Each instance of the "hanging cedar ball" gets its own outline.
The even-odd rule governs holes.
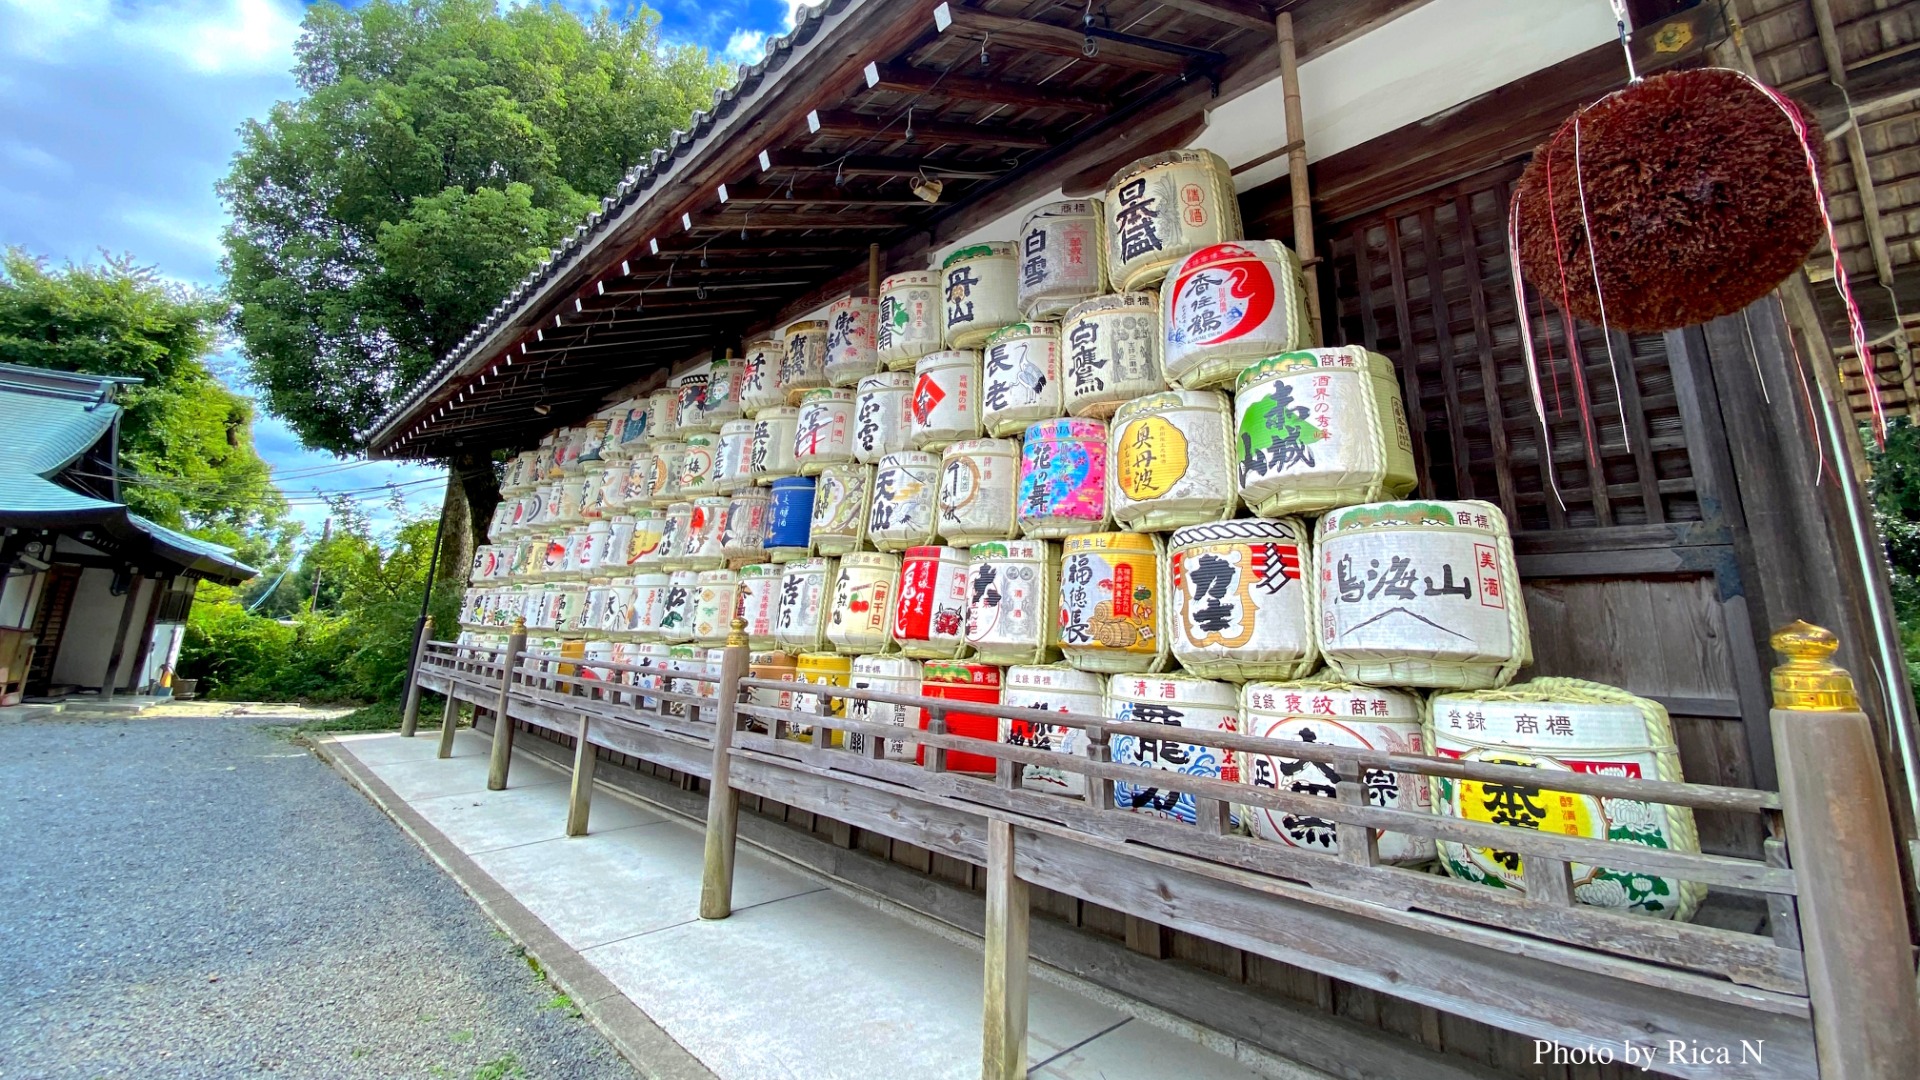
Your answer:
[[[1820,212],[1801,137],[1780,104],[1744,75],[1728,69],[1699,69],[1656,75],[1595,103],[1567,121],[1536,153],[1516,186],[1519,252],[1525,277],[1544,295],[1591,324],[1605,323],[1622,330],[1652,332],[1681,328],[1739,311],[1767,294],[1804,262],[1823,234]],[[1813,119],[1802,115],[1809,141],[1824,164],[1824,142]],[[1600,242],[1590,257],[1581,209],[1584,185],[1585,214]],[[1595,261],[1602,293],[1595,293]]]

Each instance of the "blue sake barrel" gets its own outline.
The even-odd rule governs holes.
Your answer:
[[[771,486],[771,499],[765,543],[765,547],[774,561],[779,562],[806,557],[809,549],[809,536],[815,491],[815,477],[794,477],[777,478]]]

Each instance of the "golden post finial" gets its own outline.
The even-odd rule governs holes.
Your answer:
[[[1838,638],[1830,631],[1799,619],[1775,631],[1770,640],[1772,648],[1787,659],[1772,670],[1771,681],[1775,708],[1792,711],[1858,711],[1859,705],[1850,673],[1829,660],[1839,647]]]
[[[434,624],[434,617],[430,614],[424,617],[423,628],[430,631]]]
[[[527,625],[524,617],[516,617],[510,628],[510,634],[526,635],[527,630]]]
[[[729,633],[726,643],[727,648],[740,648],[748,645],[747,626],[747,619],[737,616],[731,620]]]

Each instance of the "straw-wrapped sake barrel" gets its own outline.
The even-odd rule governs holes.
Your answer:
[[[782,405],[761,410],[756,419],[748,473],[753,482],[762,486],[769,485],[776,479],[798,474],[794,457],[798,418],[798,408]]]
[[[930,660],[923,663],[921,695],[930,698],[972,703],[999,704],[1002,685],[1002,673],[999,667],[974,662],[947,660]],[[944,717],[948,734],[992,742],[998,741],[999,721],[997,717],[962,711],[948,711]],[[946,752],[946,768],[950,771],[992,775],[996,767],[996,760],[989,756],[950,750]],[[923,746],[919,757],[923,765],[927,748]]]
[[[965,550],[949,546],[927,545],[908,548],[901,560],[897,601],[892,620],[892,639],[907,656],[926,659],[957,659],[969,652],[965,633],[968,608],[968,555]]]
[[[910,547],[933,543],[935,539],[935,515],[941,463],[939,456],[917,451],[904,451],[886,455],[876,469],[868,528],[869,541],[882,551],[900,551]]]
[[[1123,402],[1167,388],[1161,371],[1161,334],[1157,295],[1149,291],[1107,295],[1077,305],[1066,314],[1062,327],[1064,359],[1063,398],[1066,412],[1075,417],[1109,417]]]
[[[1108,684],[1108,714],[1118,721],[1158,724],[1177,728],[1224,732],[1239,732],[1237,688],[1233,684],[1178,675],[1112,675]],[[1238,761],[1232,752],[1215,747],[1118,733],[1111,735],[1111,752],[1114,763],[1227,782],[1239,781]],[[1191,823],[1198,821],[1195,795],[1162,785],[1159,779],[1143,777],[1139,782],[1116,782],[1114,792],[1115,807]],[[1165,783],[1177,786],[1178,781],[1170,777]]]
[[[623,572],[630,566],[632,538],[636,528],[636,518],[632,515],[623,513],[609,518],[609,531],[605,564]]]
[[[1310,674],[1318,664],[1315,583],[1302,575],[1313,567],[1307,528],[1298,518],[1228,520],[1187,527],[1174,531],[1168,542],[1172,653],[1183,668],[1193,674],[1239,681],[1253,678],[1296,679]]]
[[[679,487],[681,468],[688,450],[687,444],[679,441],[657,443],[654,448],[653,481],[651,487],[651,502],[657,508],[664,509],[685,498]]]
[[[664,518],[661,539],[662,555],[660,564],[664,569],[673,570],[688,568],[686,563],[688,538],[691,527],[694,508],[692,502],[675,502],[668,507]]]
[[[1469,820],[1697,853],[1699,842],[1691,809],[1623,799],[1609,799],[1552,790],[1552,774],[1562,772],[1675,782],[1684,781],[1670,717],[1662,705],[1615,688],[1573,679],[1541,678],[1502,690],[1440,693],[1431,699],[1429,739],[1438,757],[1535,768],[1541,775],[1539,786],[1434,778],[1438,813]],[[1705,886],[1666,877],[1573,863],[1571,867],[1574,897],[1579,903],[1665,918],[1689,919],[1705,895]],[[1441,866],[1453,877],[1524,891],[1524,857],[1515,852],[1440,841]]]
[[[803,475],[816,475],[829,464],[853,462],[853,416],[855,405],[855,392],[849,389],[823,388],[810,391],[803,397],[796,419],[794,455],[797,470]]]
[[[679,563],[688,569],[713,569],[724,565],[727,558],[724,546],[724,534],[731,501],[726,497],[706,496],[693,500],[692,512],[681,542]]]
[[[1423,756],[1431,752],[1422,730],[1422,704],[1419,696],[1401,691],[1360,686],[1329,678],[1297,682],[1252,682],[1242,687],[1240,702],[1242,722],[1248,735],[1265,739]],[[1370,807],[1429,813],[1433,807],[1426,776],[1378,768],[1362,769],[1358,775],[1333,764],[1276,754],[1241,753],[1241,780],[1249,785],[1283,792],[1335,799],[1342,780],[1359,781]],[[1317,816],[1243,805],[1240,816],[1251,823],[1255,835],[1295,847],[1336,854],[1341,852],[1335,821]],[[1375,829],[1379,860],[1393,864],[1419,863],[1435,858],[1433,839]]]
[[[743,414],[750,418],[757,417],[761,410],[786,403],[786,395],[778,383],[780,364],[785,352],[784,341],[769,335],[746,343],[741,364],[740,397]]]
[[[1106,493],[1107,425],[1098,419],[1057,419],[1034,424],[1027,429],[1023,443],[1016,519],[1022,533],[1029,538],[1050,538],[1101,530],[1108,522]]]
[[[1104,206],[1099,199],[1070,199],[1042,205],[1027,215],[1019,230],[1017,245],[1021,273],[1016,298],[1025,318],[1035,320],[1056,318],[1073,305],[1106,292],[1107,278]]]
[[[869,690],[905,696],[919,695],[922,666],[920,662],[901,655],[862,655],[852,660],[848,687],[855,690]],[[920,710],[915,707],[848,697],[844,715],[846,719],[898,727],[905,731],[918,729]],[[885,760],[910,763],[916,760],[918,745],[904,737],[883,739],[882,756]],[[853,753],[864,755],[868,746],[868,736],[861,733],[847,732],[845,747]]]
[[[724,424],[743,418],[740,390],[743,373],[742,361],[737,358],[728,357],[712,360],[701,410],[701,421],[708,431],[718,431]]]
[[[1207,150],[1187,149],[1167,151],[1138,159],[1117,172],[1107,187],[1105,206],[1109,252],[1109,277],[1115,289],[1131,290],[1157,285],[1176,261],[1199,249],[1242,238],[1242,224],[1229,166],[1219,155]]]
[[[750,653],[748,672],[750,678],[791,683],[796,681],[797,658],[791,653],[769,649]],[[792,691],[755,688],[748,691],[746,704],[775,709],[789,709],[793,707]],[[769,728],[765,720],[745,715],[742,719],[745,730],[765,735]]]
[[[834,582],[826,633],[828,643],[834,651],[849,655],[890,651],[895,594],[900,577],[900,557],[889,553],[855,552],[840,558]]]
[[[881,372],[861,379],[856,394],[853,433],[853,451],[855,459],[864,464],[877,464],[885,454],[912,449],[909,403],[915,375],[910,370]]]
[[[740,615],[747,623],[746,631],[750,647],[756,650],[769,650],[775,646],[774,636],[779,610],[781,566],[770,563],[753,563],[738,570]]]
[[[771,493],[764,547],[769,558],[776,563],[806,557],[810,550],[810,529],[816,485],[814,477],[783,477],[773,482]]]
[[[1367,685],[1479,689],[1506,685],[1532,658],[1527,618],[1506,521],[1496,506],[1480,501],[1416,501],[1352,506],[1323,516],[1316,541],[1320,649],[1328,664],[1348,680]]]
[[[659,639],[672,644],[692,641],[694,624],[693,604],[698,591],[700,570],[677,570],[672,572],[664,603],[665,608],[659,630]]]
[[[814,551],[820,555],[837,556],[860,550],[866,543],[873,484],[873,468],[859,464],[836,464],[825,468],[817,479],[810,530],[810,536]]]
[[[609,517],[625,509],[627,502],[627,480],[631,470],[631,462],[623,458],[606,462],[601,469],[601,483],[598,501],[601,514]]]
[[[613,449],[616,457],[630,457],[647,444],[654,434],[649,407],[649,397],[642,395],[627,400],[620,405],[621,415],[617,417],[614,427]]]
[[[882,282],[875,331],[876,354],[881,363],[890,370],[911,370],[917,357],[940,349],[942,325],[941,273],[929,270],[904,272],[889,276]]]
[[[1002,704],[1094,717],[1106,716],[1105,677],[1060,664],[1041,666],[1017,666],[1006,668],[1002,692]],[[1001,719],[1000,738],[1001,743],[1084,758],[1089,755],[1084,729],[1023,719]],[[1020,764],[1021,787],[1074,798],[1085,798],[1085,775],[1062,767],[1033,764]]]
[[[1059,656],[1058,552],[1052,545],[1035,539],[983,542],[969,548],[967,641],[980,661],[998,664],[1041,665]]]
[[[763,557],[770,513],[771,491],[748,487],[727,499],[724,523],[721,532],[721,547],[726,560],[754,560]]]
[[[936,451],[955,441],[978,437],[982,432],[980,416],[980,353],[967,349],[950,349],[925,355],[917,360],[914,386],[908,404],[911,441],[916,449]]]
[[[658,457],[656,452],[649,448],[629,457],[626,484],[625,506],[631,511],[651,505],[657,479]]]
[[[1068,661],[1082,670],[1101,672],[1153,672],[1165,669],[1170,657],[1161,539],[1155,534],[1123,533],[1094,533],[1069,536],[1063,542],[1061,577],[1060,645]]]
[[[680,462],[677,484],[680,499],[690,499],[712,494],[715,456],[714,437],[709,434],[695,434],[685,437],[686,451]]]
[[[677,393],[677,416],[680,430],[683,435],[711,430],[705,409],[712,367],[711,361],[703,361],[695,364],[669,381],[669,386],[675,388]]]
[[[936,528],[949,543],[963,547],[990,540],[1007,539],[1020,535],[1016,514],[1021,448],[1018,441],[1009,439],[971,439],[950,444],[943,453]]]
[[[850,681],[851,657],[834,653],[802,653],[796,658],[795,683],[802,685],[846,687]],[[844,697],[796,692],[792,696],[793,708],[819,715],[844,716],[846,705]],[[795,724],[788,727],[788,737],[797,741],[812,742],[812,725]],[[837,746],[844,744],[842,734],[835,732],[831,744]]]
[[[627,549],[627,567],[635,569],[651,569],[660,568],[665,554],[662,548],[666,523],[665,515],[662,511],[651,508],[636,509],[630,515],[634,520],[634,527]]]
[[[988,242],[961,247],[947,256],[942,265],[942,342],[947,349],[977,349],[993,331],[1021,320],[1017,295],[1019,272],[1012,243]]]
[[[789,325],[784,336],[784,348],[777,373],[776,384],[784,394],[788,405],[798,405],[806,391],[829,385],[825,367],[828,330],[828,324],[821,320],[808,320]]]
[[[631,674],[631,683],[639,692],[632,696],[638,708],[651,711],[660,709],[662,700],[645,692],[650,691],[658,692],[666,688],[667,672],[671,664],[671,646],[658,642],[644,642],[635,651],[636,663],[642,666],[642,671]]]
[[[877,300],[864,296],[849,295],[833,303],[828,312],[828,336],[826,342],[825,373],[830,384],[835,387],[853,388],[864,376],[877,372],[880,364],[875,343]]]
[[[1004,437],[1021,434],[1027,425],[1064,414],[1062,390],[1061,335],[1057,323],[1017,323],[999,330],[987,341],[984,355],[981,400],[982,426],[991,436]]]
[[[716,440],[712,484],[718,494],[733,494],[752,485],[750,470],[756,420],[738,419],[723,424]]]
[[[740,589],[739,577],[735,571],[727,569],[712,569],[699,573],[697,590],[693,604],[693,637],[696,642],[709,645],[720,645],[725,643],[733,616],[738,608]]]
[[[1186,256],[1172,269],[1162,290],[1165,374],[1170,383],[1190,389],[1231,386],[1241,370],[1254,360],[1311,346],[1311,328],[1298,258],[1290,248],[1273,241],[1244,241],[1210,246]]]
[[[1109,510],[1119,527],[1143,531],[1165,531],[1231,516],[1239,503],[1232,449],[1233,417],[1227,396],[1215,391],[1169,391],[1138,398],[1120,407],[1110,425],[1110,460],[1107,474]]]
[[[1358,346],[1291,352],[1252,364],[1239,375],[1235,396],[1236,452],[1242,497],[1262,516],[1315,513],[1343,506],[1404,496],[1416,487],[1411,443],[1391,362]]]
[[[651,437],[656,442],[676,439],[683,433],[679,420],[679,396],[677,388],[663,387],[652,392],[648,398],[648,412],[652,429]]]
[[[776,643],[781,650],[797,653],[817,652],[826,648],[826,626],[834,584],[837,577],[837,560],[829,558],[809,558],[783,564],[780,584],[779,613],[774,633]]]
[[[611,526],[606,521],[596,521],[585,528],[583,537],[573,549],[571,572],[577,576],[588,574],[597,568],[604,557]]]

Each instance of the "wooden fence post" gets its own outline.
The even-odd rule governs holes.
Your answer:
[[[1029,936],[1029,886],[1015,874],[1013,825],[1006,821],[991,817],[987,822],[988,860],[986,869],[984,1035],[981,1080],[1023,1080],[1027,1076],[1028,972]]]
[[[572,837],[586,835],[588,828],[596,757],[590,738],[590,718],[582,713],[578,723],[573,773],[565,835]]]
[[[422,692],[420,680],[420,669],[432,631],[432,616],[424,616],[408,671],[408,687],[402,718],[400,736],[407,738],[415,737],[418,711]]]
[[[702,888],[699,914],[702,919],[717,920],[729,917],[731,910],[739,798],[730,781],[730,748],[735,731],[741,679],[748,670],[749,651],[745,618],[734,618],[725,649],[717,688],[707,824],[706,829]]]
[[[458,699],[454,694],[450,685],[441,726],[439,744],[437,750],[437,758],[446,759],[452,757],[458,720]]]
[[[1775,633],[1771,643],[1789,660],[1773,670],[1774,709],[1770,715],[1789,859],[1793,869],[1820,1078],[1827,1080],[1906,1077],[1920,1057],[1920,1008],[1891,817],[1869,720],[1858,709],[1850,676],[1828,660],[1839,645],[1832,632],[1797,621]]]
[[[487,786],[489,790],[502,790],[506,788],[513,742],[513,727],[509,712],[509,702],[516,669],[526,644],[526,626],[523,619],[515,619],[503,659],[502,682],[494,711],[494,729]]]

